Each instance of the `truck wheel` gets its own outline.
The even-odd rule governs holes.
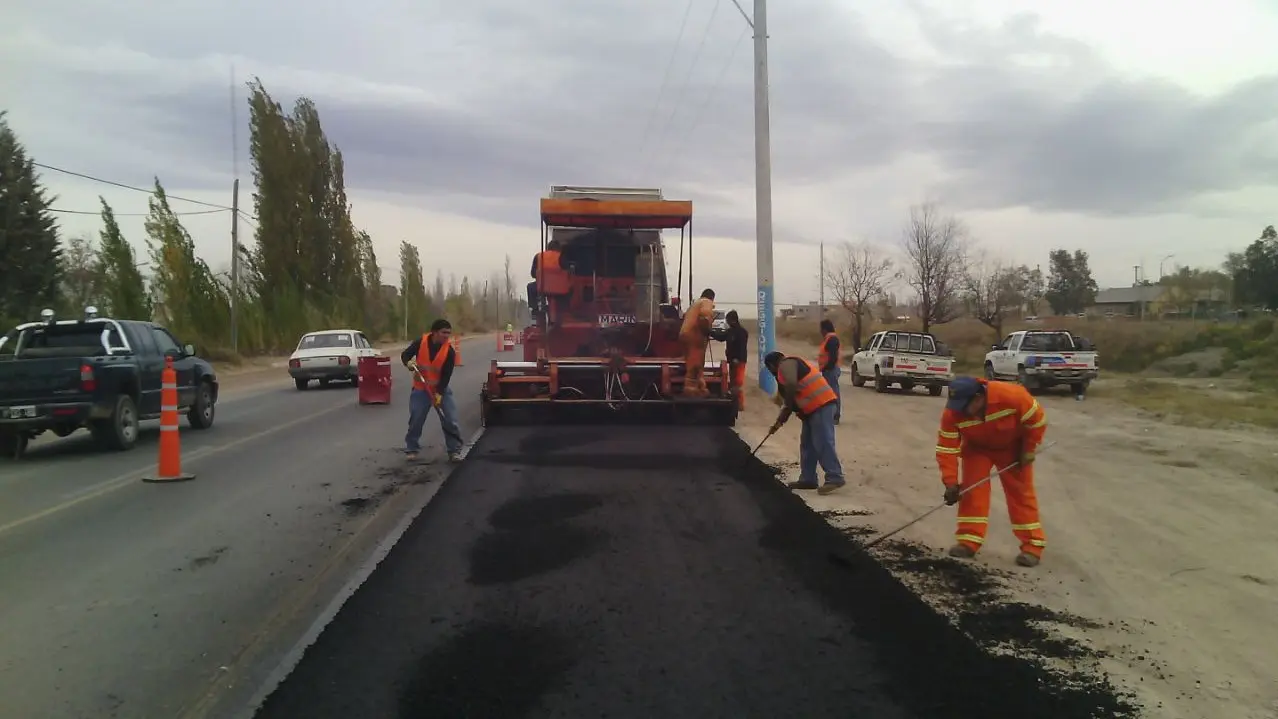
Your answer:
[[[937,397],[941,395],[943,387],[939,385],[930,385],[928,388],[929,395],[933,397]]]
[[[139,433],[139,420],[135,402],[130,395],[119,395],[110,419],[94,421],[90,429],[95,439],[105,448],[120,451],[130,450],[135,444]]]
[[[0,456],[6,459],[19,460],[25,454],[29,441],[29,436],[24,432],[16,432],[18,433],[0,435]]]
[[[984,373],[986,380],[992,381],[996,380],[996,376],[993,367],[992,363],[986,361],[984,368]]]
[[[867,379],[859,374],[856,364],[854,363],[851,369],[852,376],[851,380],[853,387],[863,387]]]
[[[295,380],[295,385],[298,390],[304,390],[308,389],[309,384],[309,380],[299,378]]]
[[[876,366],[874,379],[875,383],[875,391],[879,393],[884,393],[888,390],[889,384],[885,377],[881,374],[880,368]]]
[[[195,402],[188,412],[188,421],[191,428],[201,430],[210,428],[214,422],[215,414],[215,403],[212,396],[211,384],[206,380],[201,381],[197,390]]]
[[[1018,366],[1018,382],[1029,391],[1032,393],[1038,390],[1039,388],[1036,381],[1031,379],[1023,366]]]

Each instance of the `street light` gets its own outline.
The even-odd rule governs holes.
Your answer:
[[[1164,275],[1163,268],[1165,261],[1174,257],[1174,254],[1169,254],[1161,259],[1159,265],[1159,279],[1160,283]]]
[[[756,240],[759,384],[763,391],[771,394],[776,391],[776,381],[764,365],[764,357],[776,348],[773,274],[773,229],[770,154],[770,128],[767,49],[766,0],[754,0],[753,18],[747,15],[738,0],[732,1],[747,23],[754,31],[754,105],[756,184]]]

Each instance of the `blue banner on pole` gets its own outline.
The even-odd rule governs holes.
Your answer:
[[[771,285],[760,284],[758,288],[757,296],[758,308],[758,327],[757,331],[759,386],[766,393],[770,395],[776,392],[776,378],[764,367],[764,357],[776,349],[774,294]]]

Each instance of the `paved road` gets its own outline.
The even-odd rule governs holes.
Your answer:
[[[1042,672],[1014,658],[992,658],[984,654],[775,481],[760,464],[745,462],[748,449],[725,428],[657,428],[539,427],[490,429],[365,584],[355,594],[257,713],[257,718],[510,717],[732,717],[1088,717],[1107,700],[1045,684]]]
[[[139,476],[154,468],[158,427],[147,426],[139,446],[130,453],[102,453],[93,448],[86,433],[34,445],[22,462],[0,461],[0,717],[189,717],[225,715],[225,707],[241,706],[356,568],[406,513],[425,502],[447,470],[437,421],[427,425],[422,463],[409,469],[399,455],[406,420],[408,375],[399,368],[395,377],[396,396],[391,406],[358,406],[354,389],[344,386],[298,392],[288,379],[238,394],[228,391],[219,403],[215,426],[207,432],[183,431],[184,468],[199,475],[193,482],[168,485],[142,484]],[[454,375],[465,437],[478,429],[478,388],[492,354],[487,338],[464,343],[464,366]]]

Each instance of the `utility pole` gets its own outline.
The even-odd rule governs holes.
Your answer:
[[[759,386],[765,393],[772,394],[776,392],[776,381],[764,365],[764,357],[776,348],[775,325],[775,289],[773,285],[773,229],[770,146],[769,76],[767,54],[767,27],[766,0],[754,0],[753,20],[747,19],[754,32],[754,83],[756,191],[756,226]]]
[[[820,254],[819,267],[819,298],[818,321],[825,320],[825,306],[824,283],[825,276],[824,273],[824,243],[822,242],[819,250]]]
[[[238,212],[239,180],[237,177],[233,182],[231,245],[232,256],[231,261],[230,331],[231,337],[231,350],[238,353],[237,311],[239,292],[239,249],[238,234],[239,216]]]

